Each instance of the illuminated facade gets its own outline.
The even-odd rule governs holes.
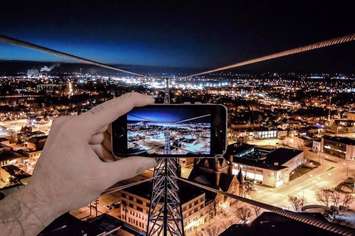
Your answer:
[[[200,227],[214,217],[215,213],[213,201],[208,201],[204,192],[196,187],[179,182],[180,192],[180,197],[182,201],[182,209],[184,220],[184,225],[185,233],[188,235]],[[120,200],[121,198],[121,220],[133,227],[137,232],[145,232],[147,228],[149,207],[150,201],[151,183],[146,182],[121,191]]]
[[[256,131],[252,133],[255,139],[270,139],[277,138],[277,130],[267,130],[265,131]]]
[[[303,151],[293,149],[279,148],[270,152],[264,150],[260,150],[251,145],[235,146],[235,149],[231,144],[229,147],[229,154],[227,151],[226,157],[230,164],[233,175],[237,175],[241,169],[243,177],[256,183],[272,187],[279,187],[288,182],[289,182],[291,173],[299,166],[305,162]]]
[[[18,153],[13,151],[10,147],[5,146],[1,144],[0,145],[0,167],[17,163],[22,163],[24,158],[23,156],[18,154]]]
[[[349,160],[355,160],[355,140],[350,138],[341,137],[333,136],[324,136],[322,141],[323,152],[332,155],[336,156],[342,159]]]

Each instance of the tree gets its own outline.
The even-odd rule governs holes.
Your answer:
[[[251,216],[251,212],[250,208],[244,206],[237,209],[237,215],[239,219],[240,217],[240,221],[241,220],[243,224],[246,224],[248,220]]]
[[[302,197],[294,196],[290,196],[289,195],[288,200],[290,203],[292,207],[295,211],[301,211],[303,206],[304,206],[305,199]]]
[[[343,194],[343,196],[342,200],[341,205],[346,208],[349,208],[350,204],[354,201],[354,198],[352,194],[346,193],[347,194]]]
[[[337,209],[341,206],[348,208],[354,200],[354,196],[352,194],[346,193],[341,193],[337,191],[334,189],[321,189],[321,190],[317,192],[317,199],[326,206],[330,208],[331,207]]]
[[[250,181],[244,181],[242,185],[243,197],[244,195],[244,197],[248,195],[254,191],[254,183]]]
[[[323,188],[325,189],[320,189],[316,194],[317,200],[323,204],[327,207],[329,208],[331,204],[332,199],[331,194],[332,196],[332,191],[333,190],[329,189]]]
[[[337,191],[333,189],[329,192],[331,193],[330,197],[331,195],[332,206],[337,207],[335,208],[339,207],[341,200],[342,197],[340,193]]]
[[[211,236],[215,236],[219,235],[219,234],[221,230],[219,226],[217,226],[213,225],[213,226],[208,227],[206,230],[207,235]]]
[[[257,206],[254,206],[253,204],[252,208],[256,217],[258,217],[261,213],[261,208]]]

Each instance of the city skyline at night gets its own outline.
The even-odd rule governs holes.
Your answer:
[[[69,173],[72,169],[79,178],[89,173],[88,182],[75,183],[76,178],[70,176],[68,196],[109,173],[99,171],[99,167],[112,165],[112,171],[126,173],[129,168],[118,170],[120,161],[136,167],[141,163],[129,162],[138,156],[156,157],[156,167],[147,170],[139,169],[129,174],[131,178],[118,181],[99,191],[94,198],[70,208],[40,226],[40,236],[59,235],[76,235],[219,236],[250,235],[353,235],[355,228],[355,37],[352,2],[298,1],[221,1],[104,1],[91,0],[83,2],[62,1],[55,3],[25,2],[21,4],[14,2],[4,2],[0,19],[0,216],[3,210],[1,203],[15,201],[14,194],[30,188],[36,180],[37,169],[44,168],[56,149],[63,164],[58,170],[55,161],[45,172],[49,180],[52,173]],[[142,107],[135,99],[139,96],[136,92],[152,96],[149,101],[159,105]],[[216,113],[203,104],[223,105],[227,113]],[[38,213],[51,208],[42,202],[33,208]],[[78,138],[83,130],[94,133],[80,143]],[[91,132],[90,127],[102,120],[107,123]],[[16,219],[23,232],[32,229]],[[50,192],[59,191],[67,185],[53,186]],[[119,104],[113,103],[120,96],[127,99]],[[81,149],[85,155],[84,163],[79,163]],[[34,197],[19,203],[37,203]],[[8,222],[0,220],[0,227]]]

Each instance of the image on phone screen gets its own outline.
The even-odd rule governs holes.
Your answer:
[[[208,155],[211,151],[211,115],[208,110],[197,107],[191,108],[175,106],[167,107],[162,110],[158,105],[157,107],[141,108],[137,108],[127,114],[127,149],[128,153],[148,154],[149,155],[155,154],[162,155]]]

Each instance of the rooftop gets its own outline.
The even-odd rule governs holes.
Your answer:
[[[110,215],[106,214],[104,214],[97,216],[98,217],[89,220],[90,224],[94,226],[95,226],[95,228],[102,232],[110,232],[116,229],[122,225],[121,221],[120,221],[116,218]]]
[[[18,158],[19,158],[22,156],[17,153],[9,149],[0,149],[0,161],[11,160]]]
[[[338,235],[322,229],[306,224],[296,221],[294,221],[280,215],[270,212],[264,212],[249,225],[245,225],[235,224],[231,226],[222,233],[221,232],[220,236],[228,236],[241,235],[245,236],[260,235],[265,235],[280,236],[286,235],[291,236],[295,235],[300,236],[300,235],[304,236],[323,235],[325,236]],[[317,218],[321,219],[321,214]],[[326,220],[323,218],[324,222]]]
[[[330,140],[331,141],[338,142],[350,145],[355,145],[355,139],[350,138],[348,137],[332,136],[327,135],[323,137],[325,138],[324,139]]]
[[[195,166],[192,170],[188,178],[191,181],[204,185],[227,192],[233,180],[234,175],[230,175],[222,172],[214,172],[210,171],[210,172],[206,171],[202,168],[199,168],[199,166]],[[208,200],[212,200],[216,197],[216,193],[210,192],[211,191],[206,191],[206,199]],[[219,175],[219,183],[217,183],[217,175]]]
[[[284,164],[296,156],[303,152],[295,149],[283,148],[278,148],[272,151],[267,151],[263,149],[258,148],[255,146],[246,144],[238,145],[232,144],[228,146],[227,152],[225,157],[227,160],[230,155],[234,156],[233,157],[233,162],[262,168],[276,170],[280,170],[285,168]]]
[[[103,232],[94,226],[88,223],[89,222],[82,221],[76,218],[70,214],[66,213],[55,220],[49,225],[40,233],[39,232],[39,236],[51,236],[72,235],[80,235],[95,236]]]
[[[284,164],[293,158],[301,153],[302,153],[302,151],[295,149],[283,148],[279,148],[267,154],[267,157],[266,162],[269,162],[270,164],[279,163],[279,165],[283,165]]]
[[[20,169],[16,166],[12,165],[8,165],[0,167],[5,170],[10,174],[17,179],[21,179],[26,178],[31,176],[31,175]]]
[[[182,204],[183,204],[189,201],[202,194],[204,194],[204,191],[203,191],[199,188],[181,181],[178,181],[178,184],[180,191],[178,191],[179,196]],[[123,191],[128,192],[144,198],[146,199],[150,199],[152,188],[152,181],[148,181],[150,182],[145,182],[128,188]]]

